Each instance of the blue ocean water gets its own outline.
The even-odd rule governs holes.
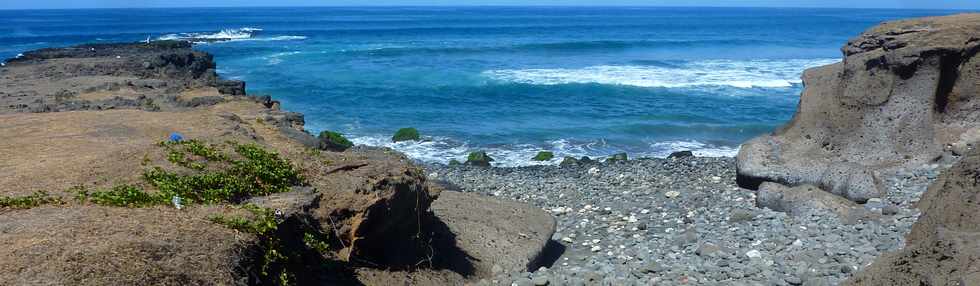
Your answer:
[[[838,61],[845,40],[884,20],[956,13],[937,10],[868,10],[737,8],[408,7],[372,8],[230,8],[0,11],[0,58],[10,58],[25,50],[90,42],[140,41],[146,39],[208,39],[220,41],[198,44],[197,48],[215,54],[221,75],[247,81],[250,94],[268,94],[283,102],[285,109],[306,113],[307,128],[315,132],[328,129],[342,132],[360,144],[390,146],[423,161],[445,162],[452,158],[461,159],[471,150],[487,150],[503,166],[526,165],[538,150],[554,151],[557,156],[603,156],[623,151],[635,156],[664,156],[675,150],[694,150],[697,155],[733,156],[742,141],[771,130],[787,121],[795,110],[802,87],[799,76],[804,69]],[[418,127],[426,141],[390,144],[390,135],[400,127]]]

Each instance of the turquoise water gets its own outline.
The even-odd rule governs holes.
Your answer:
[[[268,94],[283,102],[284,108],[305,113],[310,131],[337,130],[361,144],[391,146],[423,161],[445,162],[477,149],[487,150],[503,166],[524,165],[539,150],[551,150],[558,156],[602,156],[624,151],[636,156],[664,156],[673,151],[690,149],[703,156],[732,156],[742,141],[772,130],[793,116],[802,86],[799,77],[803,69],[836,62],[845,41],[878,22],[900,18],[948,14],[954,11],[721,8],[416,8],[299,8],[0,11],[0,57],[10,58],[25,50],[86,42],[135,41],[147,39],[187,39],[203,42],[196,47],[215,54],[221,75],[247,81],[250,94]],[[427,139],[423,142],[391,144],[387,139],[400,127],[417,127]]]

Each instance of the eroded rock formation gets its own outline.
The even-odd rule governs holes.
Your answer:
[[[972,152],[938,178],[929,188],[918,205],[922,214],[907,237],[907,245],[903,250],[880,257],[867,269],[850,280],[844,285],[976,285],[980,280],[980,218],[980,153]]]
[[[964,14],[954,16],[925,18],[884,23],[849,41],[842,49],[844,56],[843,62],[808,70],[802,75],[806,87],[801,97],[798,110],[791,122],[771,134],[754,138],[743,145],[738,155],[738,180],[740,186],[755,189],[763,182],[769,181],[791,186],[809,184],[858,202],[883,195],[882,178],[895,171],[940,160],[946,155],[958,155],[975,145],[980,139],[980,102],[976,99],[980,87],[980,48],[980,14]]]

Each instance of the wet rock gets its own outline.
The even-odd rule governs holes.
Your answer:
[[[478,152],[473,152],[468,155],[466,163],[468,165],[483,167],[489,167],[491,162],[494,161],[486,152],[482,151],[476,151]]]
[[[677,151],[679,152],[674,152],[670,154],[667,158],[670,159],[682,159],[687,158],[694,157],[694,155],[692,151]]]
[[[610,163],[623,162],[628,161],[628,155],[625,153],[618,153],[613,155],[612,155],[606,159],[606,163]]]

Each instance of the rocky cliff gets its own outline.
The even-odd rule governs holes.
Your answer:
[[[980,103],[977,99],[980,86],[980,34],[980,14],[964,14],[959,15],[888,22],[870,29],[847,43],[842,49],[843,62],[807,70],[803,76],[805,87],[797,112],[789,123],[771,134],[754,138],[743,145],[737,157],[738,181],[740,186],[752,189],[767,181],[792,186],[810,184],[860,203],[883,195],[882,179],[898,171],[959,156],[976,145],[980,139]]]
[[[844,285],[977,285],[980,281],[980,210],[980,152],[971,152],[932,184],[919,203],[922,215],[914,225],[912,231],[908,236],[906,246],[903,250],[880,257],[867,269],[850,280]]]

